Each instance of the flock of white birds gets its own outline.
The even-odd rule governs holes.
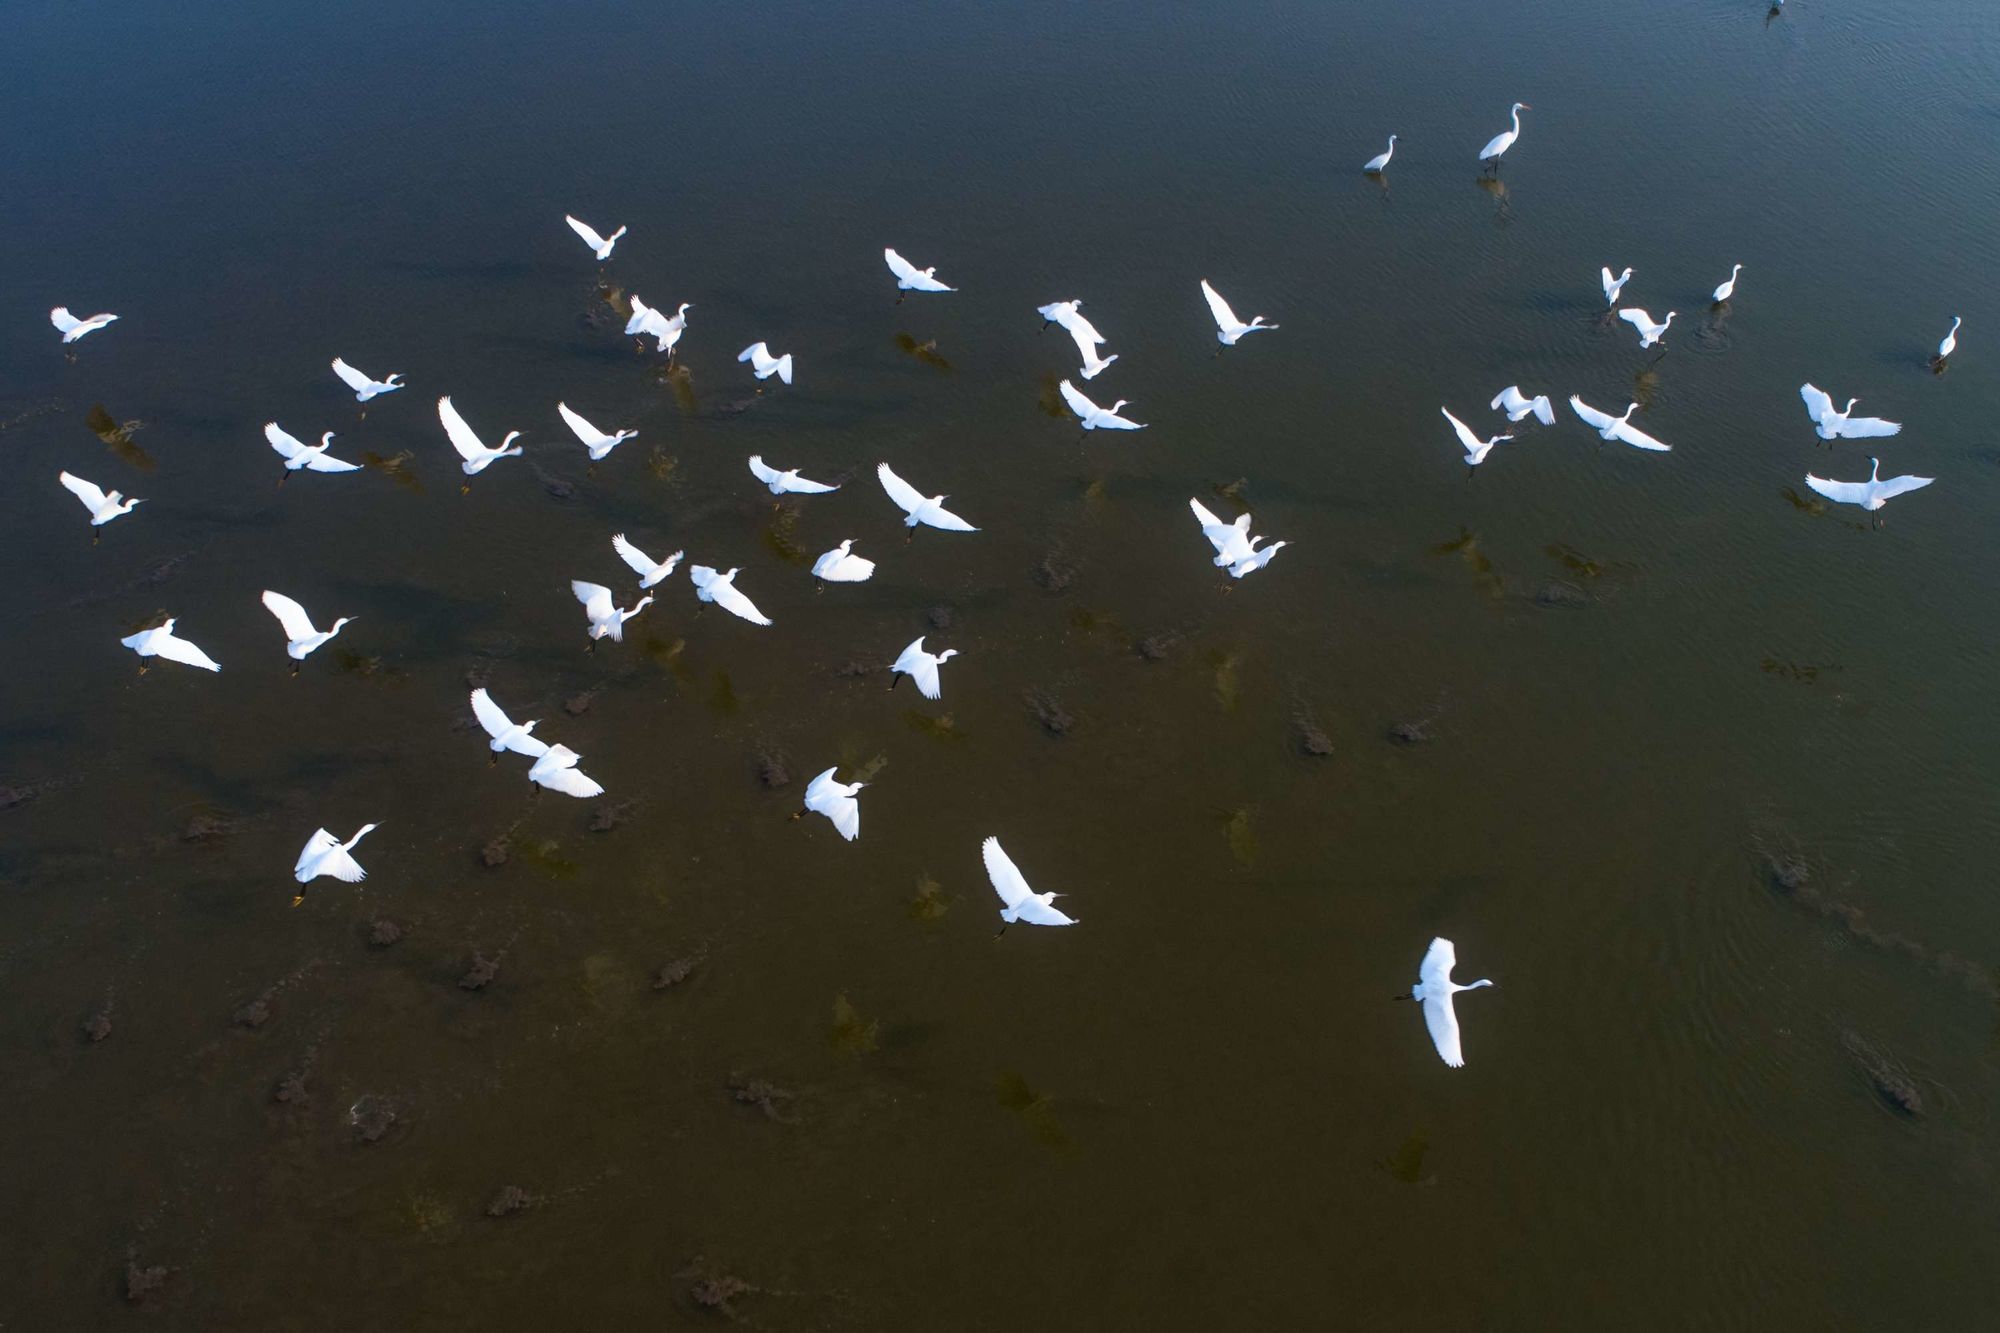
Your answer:
[[[527,775],[533,787],[591,799],[605,788],[578,768],[580,754],[534,736],[536,721],[516,723],[481,687],[469,696],[473,714],[490,738],[491,763],[507,752],[533,760]],[[589,647],[604,639],[621,642],[625,623],[643,612],[685,557],[681,550],[656,561],[619,533],[610,538],[613,550],[637,576],[642,595],[626,608],[605,585],[574,579],[570,588],[585,612]],[[1465,1063],[1452,996],[1493,982],[1454,983],[1455,949],[1450,940],[1432,940],[1410,996],[1421,1002],[1437,1053],[1451,1067]],[[982,858],[1006,924],[1072,925],[1076,920],[1054,906],[1056,892],[1036,892],[994,836],[982,843]],[[1227,522],[1192,498],[1190,511],[1215,552],[1214,565],[1238,580],[1265,567],[1288,542],[1251,534],[1248,512]],[[446,395],[435,404],[440,423],[469,481],[498,461],[523,454],[517,429],[488,446]],[[352,850],[377,825],[370,823],[343,842],[323,827],[312,833],[293,870],[299,885],[323,876],[356,883],[367,877]],[[1825,442],[1895,436],[1901,424],[1853,414],[1856,398],[1837,411],[1830,395],[1808,382],[1799,390],[1818,437]],[[967,534],[980,530],[898,475],[884,462],[876,470],[882,491],[903,514],[910,540],[919,526]],[[810,780],[800,812],[824,815],[844,840],[859,838],[861,781],[839,783],[835,765]],[[299,601],[268,589],[261,596],[284,633],[294,671],[354,618],[341,616],[321,631]],[[1932,477],[1881,477],[1877,459],[1867,481],[1847,482],[1806,475],[1807,486],[1828,499],[1878,512],[1890,498],[1930,485]],[[1071,334],[1082,360],[1079,377],[1092,382],[1119,358],[1102,352],[1106,341],[1073,298],[1038,307],[1043,320]],[[360,471],[360,465],[332,456],[333,431],[310,446],[271,421],[263,433],[285,468],[278,484],[300,471],[334,474]],[[687,572],[697,598],[758,627],[773,623],[734,582],[740,571],[695,564]],[[221,665],[166,620],[120,640],[146,662],[155,657],[217,673]],[[669,316],[632,294],[626,332],[672,357],[688,326],[689,302]],[[1569,407],[1603,439],[1662,454],[1671,447],[1631,423],[1637,402],[1615,416],[1571,395]],[[890,665],[891,690],[907,675],[927,700],[942,696],[941,668],[958,650],[929,651],[920,635]],[[1635,328],[1643,348],[1661,347],[1677,311],[1656,322],[1644,308],[1618,305],[1634,269],[1614,275],[1607,265],[1600,274],[1606,307]],[[88,509],[93,532],[143,503],[63,471],[58,479]],[[1084,431],[1145,429],[1122,415],[1126,399],[1102,407],[1064,378],[1059,393]],[[1198,284],[1217,331],[1218,355],[1252,333],[1278,329],[1260,314],[1245,323],[1205,278]],[[814,560],[810,572],[820,584],[865,582],[876,568],[846,539]],[[840,489],[750,456],[747,469],[773,496],[826,494]],[[557,412],[596,464],[638,432],[627,428],[607,433],[561,402]],[[1544,426],[1557,424],[1552,400],[1509,385],[1488,406],[1516,424],[1532,416]],[[901,293],[951,293],[933,266],[919,269],[890,247],[883,258]],[[736,356],[760,380],[794,384],[794,358],[758,341]],[[331,368],[362,404],[405,387],[400,372],[378,380],[336,357]],[[1443,407],[1471,470],[1514,434],[1485,436]],[[81,320],[60,306],[49,317],[68,346],[120,318],[105,312]],[[605,236],[573,216],[564,219],[600,263],[611,258],[626,226]],[[1520,138],[1522,102],[1511,108],[1511,127],[1488,142],[1478,156],[1492,170]],[[1383,175],[1393,158],[1398,137],[1391,134],[1387,149],[1363,165],[1365,173]],[[1960,321],[1955,318],[1932,363],[1939,369],[1956,350]],[[1712,293],[1717,307],[1734,299],[1742,263]]]

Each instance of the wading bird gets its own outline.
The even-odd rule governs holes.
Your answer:
[[[1442,413],[1452,426],[1465,451],[1465,460],[1469,469],[1479,466],[1497,444],[1514,438],[1513,434],[1499,434],[1483,440],[1468,426],[1445,408],[1441,408]]]
[[[1247,332],[1276,330],[1279,326],[1265,322],[1264,317],[1257,314],[1247,325],[1239,319],[1228,304],[1207,280],[1203,279],[1200,284],[1204,296],[1218,329],[1217,340],[1224,346],[1234,346]]]
[[[95,484],[62,470],[59,474],[59,483],[80,500],[90,512],[94,544],[99,538],[98,528],[131,511],[142,499],[128,499],[116,490],[107,493]]]
[[[402,373],[393,373],[383,380],[376,380],[347,363],[343,359],[336,357],[331,364],[335,373],[355,394],[358,402],[365,403],[377,396],[404,388]]]
[[[1191,497],[1189,504],[1205,538],[1209,541],[1216,553],[1213,563],[1218,567],[1231,566],[1254,555],[1254,541],[1248,532],[1253,517],[1246,511],[1231,523],[1226,524],[1196,499]]]
[[[765,464],[760,455],[751,455],[748,460],[749,471],[775,496],[789,493],[810,494],[824,494],[840,489],[837,484],[827,484],[803,478],[798,469],[780,470],[772,468]]]
[[[550,747],[532,735],[533,728],[539,723],[534,719],[517,725],[491,698],[487,689],[483,687],[470,692],[470,701],[475,717],[490,738],[490,766],[497,763],[501,753],[509,751],[533,758],[540,758]]]
[[[871,578],[875,568],[874,562],[850,553],[854,539],[844,539],[835,547],[819,556],[812,565],[812,573],[816,579],[826,582],[861,582]]]
[[[822,772],[812,779],[805,792],[803,809],[791,817],[796,821],[808,812],[822,813],[832,822],[843,839],[853,842],[858,836],[860,824],[857,795],[868,783],[858,781],[844,785],[835,780],[837,765]]]
[[[1650,348],[1660,343],[1677,312],[1669,311],[1664,321],[1654,323],[1645,308],[1624,308],[1618,312],[1619,318],[1631,324],[1639,334],[1642,348]]]
[[[1941,368],[1956,349],[1958,332],[1963,321],[1955,316],[1950,330],[1938,346],[1937,352],[1933,360],[1934,365]]]
[[[627,228],[621,224],[608,238],[601,235],[591,227],[573,216],[565,215],[565,222],[593,252],[596,259],[601,262],[610,259],[617,241],[626,233]]]
[[[1098,349],[1106,341],[1088,318],[1080,313],[1081,300],[1071,300],[1038,307],[1038,311],[1046,322],[1061,325],[1072,337],[1084,362],[1080,372],[1086,380],[1093,379],[1117,359],[1117,355],[1101,356]]]
[[[927,699],[935,700],[941,697],[940,665],[946,660],[958,654],[958,650],[949,649],[933,654],[923,648],[924,636],[920,636],[905,648],[890,668],[891,678],[889,689],[893,690],[905,674],[915,682],[920,693]]]
[[[1462,986],[1453,982],[1450,975],[1456,964],[1455,951],[1452,941],[1439,937],[1433,939],[1420,967],[1420,982],[1412,988],[1411,997],[1421,1002],[1428,1029],[1439,1055],[1448,1066],[1458,1068],[1464,1065],[1459,1027],[1455,1013],[1453,997],[1456,993],[1495,985],[1490,979],[1483,979]]]
[[[634,572],[640,575],[640,585],[642,589],[654,587],[672,574],[684,555],[684,551],[675,551],[662,562],[654,561],[630,542],[622,532],[612,537],[612,544],[616,552]]]
[[[288,638],[287,653],[295,661],[292,674],[297,675],[305,658],[336,636],[355,617],[340,617],[325,632],[317,631],[304,607],[294,599],[271,590],[262,592],[262,603],[276,617]]]
[[[1519,422],[1531,413],[1545,425],[1554,425],[1555,414],[1551,401],[1547,395],[1539,395],[1533,398],[1526,397],[1518,387],[1510,385],[1494,398],[1489,405],[1493,410],[1504,410],[1511,422]]]
[[[353,836],[343,843],[323,827],[318,829],[310,838],[295,865],[294,876],[298,883],[305,884],[320,876],[330,876],[348,883],[356,883],[366,879],[366,871],[350,856],[354,846],[379,825],[370,823],[362,825]]]
[[[1532,109],[1530,105],[1516,101],[1511,107],[1511,128],[1493,137],[1480,152],[1479,160],[1497,168],[1501,159],[1517,140],[1521,132],[1519,113],[1523,110]]]
[[[1601,283],[1608,308],[1615,308],[1622,290],[1633,274],[1633,270],[1629,265],[1615,279],[1608,267],[1601,267]]]
[[[924,525],[947,531],[974,532],[979,530],[942,506],[947,495],[925,497],[901,478],[885,462],[878,465],[878,478],[885,492],[906,515],[904,522],[912,537],[917,526]]]
[[[1135,423],[1117,414],[1129,400],[1120,399],[1107,409],[1097,405],[1065,379],[1059,383],[1059,390],[1066,403],[1079,419],[1082,429],[1089,431],[1101,429],[1116,430],[1135,430],[1145,428],[1144,423]]]
[[[734,615],[756,625],[768,626],[773,623],[762,614],[750,599],[733,585],[733,579],[740,570],[733,568],[723,574],[710,567],[696,564],[690,568],[690,577],[702,602],[715,604]]]
[[[691,303],[682,303],[674,316],[668,317],[661,310],[649,306],[634,294],[630,299],[632,313],[625,327],[626,336],[652,335],[657,341],[657,351],[671,354],[685,331],[687,311],[691,309]]]
[[[148,668],[144,660],[155,656],[218,673],[220,665],[193,643],[174,634],[175,618],[168,618],[159,626],[123,638],[119,641],[125,646],[132,648],[141,658],[140,675],[145,674]]]
[[[638,432],[632,429],[622,429],[613,434],[607,434],[569,408],[560,401],[558,407],[559,414],[587,450],[592,463],[599,462],[619,444],[628,439],[635,438]]]
[[[346,462],[332,457],[327,452],[335,436],[333,432],[325,432],[319,446],[308,446],[282,429],[276,422],[268,422],[264,428],[264,433],[271,447],[285,460],[280,479],[281,486],[291,473],[304,470],[326,473],[340,473],[360,470],[360,465]]]
[[[990,880],[1003,905],[1001,913],[1003,928],[1018,921],[1047,926],[1064,926],[1077,924],[1076,920],[1052,905],[1059,894],[1053,891],[1037,894],[1029,885],[1015,864],[1002,848],[997,837],[987,837],[982,844],[982,857]]]
[[[1830,441],[1842,438],[1874,438],[1897,435],[1902,429],[1902,424],[1873,417],[1855,418],[1850,415],[1859,399],[1850,397],[1844,410],[1836,411],[1830,396],[1809,382],[1801,386],[1800,395],[1821,439]]]
[[[439,417],[451,443],[462,459],[462,469],[468,478],[481,472],[496,460],[522,454],[524,449],[511,443],[523,433],[517,430],[509,432],[497,448],[486,447],[454,407],[449,395],[438,399],[437,409]],[[469,481],[462,486],[462,493],[469,490]]]
[[[919,271],[892,248],[884,248],[884,260],[896,278],[898,288],[906,293],[910,291],[935,292],[952,292],[958,289],[946,285],[935,278],[935,265]]]
[[[1743,266],[1740,262],[1733,266],[1731,277],[1716,288],[1713,293],[1713,302],[1718,305],[1728,301],[1732,298],[1735,290],[1738,276]]]
[[[91,333],[103,328],[120,317],[116,314],[100,313],[84,319],[78,319],[65,307],[60,306],[51,310],[50,319],[53,326],[62,334],[63,344],[72,344]]]
[[[627,611],[615,606],[611,590],[604,586],[581,580],[571,580],[572,593],[584,607],[588,621],[588,635],[592,644],[607,637],[616,642],[622,642],[622,625],[638,614],[654,600],[651,594],[644,596]]]
[[[529,772],[529,779],[535,785],[575,797],[587,799],[600,795],[605,791],[601,784],[585,775],[575,767],[582,756],[563,745],[555,743],[539,756]]]
[[[1888,500],[1902,494],[1924,488],[1933,483],[1934,478],[1906,475],[1881,480],[1879,459],[1871,459],[1871,478],[1865,482],[1839,482],[1808,474],[1805,481],[1812,490],[1837,503],[1854,504],[1871,513],[1882,509]]]
[[[1644,450],[1660,452],[1670,451],[1671,447],[1630,424],[1629,418],[1639,406],[1636,402],[1629,404],[1623,416],[1615,417],[1585,403],[1577,396],[1570,397],[1570,404],[1577,416],[1597,431],[1602,439],[1608,441],[1620,441]]]
[[[1398,135],[1390,134],[1386,150],[1374,157],[1364,164],[1363,171],[1367,174],[1375,175],[1383,172],[1392,159]]]
[[[744,349],[736,359],[740,362],[749,362],[757,379],[762,381],[775,374],[787,387],[793,383],[793,357],[790,353],[774,358],[770,355],[767,343],[760,341]]]

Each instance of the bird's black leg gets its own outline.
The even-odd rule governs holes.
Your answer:
[[[892,693],[900,682],[903,673],[892,670],[891,675],[890,683],[886,690]]]

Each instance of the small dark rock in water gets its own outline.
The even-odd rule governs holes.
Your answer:
[[[1046,732],[1053,736],[1064,736],[1072,730],[1075,724],[1075,718],[1054,698],[1039,690],[1030,690],[1024,698],[1030,711]]]
[[[192,842],[212,841],[232,835],[240,830],[242,822],[208,814],[196,814],[190,818],[184,827],[181,836],[183,841]]]
[[[535,1198],[519,1186],[509,1185],[502,1188],[488,1204],[485,1210],[487,1216],[495,1218],[511,1216],[528,1208],[535,1203]]]
[[[1181,637],[1177,632],[1167,631],[1151,635],[1139,641],[1135,648],[1139,656],[1149,661],[1161,661],[1170,656],[1180,645]]]
[[[1046,591],[1056,594],[1065,591],[1074,583],[1075,573],[1073,568],[1057,563],[1054,554],[1043,556],[1034,571],[1034,578],[1038,585]]]
[[[38,789],[33,786],[14,787],[10,786],[0,786],[0,809],[9,809],[33,801],[40,794]]]
[[[1785,893],[1796,893],[1807,887],[1811,878],[1810,867],[1803,858],[1792,855],[1780,855],[1769,858],[1768,869],[1774,886]]]
[[[370,923],[368,938],[370,946],[378,948],[386,948],[394,945],[403,937],[404,931],[397,923],[386,917],[378,917]]]
[[[943,604],[930,607],[924,613],[926,621],[933,630],[942,630],[950,628],[954,622],[954,612],[952,607]]]
[[[690,1288],[690,1296],[699,1305],[705,1308],[728,1311],[731,1301],[740,1296],[753,1293],[755,1289],[748,1284],[732,1276],[711,1274],[701,1278]]]
[[[565,711],[573,716],[580,716],[588,710],[597,695],[601,692],[601,688],[588,690],[575,695],[566,700],[564,704]]]
[[[762,786],[769,790],[775,790],[787,786],[791,780],[785,756],[782,752],[772,749],[766,749],[759,752],[757,759],[757,777]]]
[[[398,1121],[398,1114],[387,1098],[371,1094],[362,1097],[350,1108],[349,1119],[361,1142],[372,1144],[380,1141]]]
[[[277,1103],[297,1106],[305,1104],[308,1099],[305,1080],[306,1076],[305,1070],[296,1070],[288,1074],[275,1085],[272,1095],[272,1100]]]
[[[1539,588],[1534,595],[1534,601],[1541,606],[1554,609],[1569,609],[1585,607],[1591,604],[1592,598],[1587,592],[1576,584],[1560,580],[1552,580]]]
[[[489,958],[475,949],[470,969],[457,981],[459,988],[469,991],[479,991],[486,987],[497,975],[500,969],[501,957]]]
[[[1294,729],[1298,745],[1303,753],[1310,756],[1326,756],[1332,754],[1334,747],[1330,737],[1309,718],[1301,716],[1294,720]]]
[[[684,982],[700,964],[703,960],[703,955],[697,954],[676,959],[660,969],[656,974],[651,987],[655,990],[664,990]]]
[[[860,659],[850,659],[839,667],[835,673],[841,676],[850,678],[863,677],[871,674],[879,668]]]
[[[778,1103],[794,1100],[795,1094],[766,1080],[751,1078],[733,1071],[725,1084],[736,1102],[759,1107],[768,1119],[781,1122],[789,1119],[779,1110]]]
[[[1905,1115],[1916,1116],[1923,1114],[1923,1103],[1920,1091],[1910,1074],[1890,1057],[1853,1031],[1843,1031],[1841,1039],[1847,1053],[1867,1078],[1877,1094],[1889,1107]]]
[[[511,837],[507,834],[501,834],[490,841],[481,849],[481,862],[489,868],[496,868],[508,862],[511,845]]]
[[[1410,745],[1425,743],[1432,739],[1430,728],[1432,719],[1426,718],[1393,724],[1386,733],[1389,740],[1397,744]]]
[[[129,1260],[125,1272],[125,1299],[132,1303],[142,1303],[156,1299],[165,1293],[172,1271],[164,1266],[142,1266],[135,1260]]]
[[[93,1044],[99,1043],[108,1038],[113,1029],[109,1011],[106,1009],[93,1015],[82,1024],[82,1034]]]
[[[611,831],[627,820],[630,813],[639,804],[635,798],[614,804],[601,804],[594,809],[592,817],[588,825],[589,830],[595,832],[604,832]]]
[[[251,1001],[238,1009],[232,1016],[232,1021],[237,1025],[254,1029],[260,1027],[269,1020],[272,1014],[272,1008],[269,995],[264,995]]]

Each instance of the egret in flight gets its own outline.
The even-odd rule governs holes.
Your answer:
[[[1083,360],[1081,375],[1087,380],[1093,379],[1117,359],[1117,355],[1106,357],[1100,354],[1099,349],[1105,340],[1088,318],[1080,313],[1081,300],[1071,300],[1038,307],[1038,311],[1046,321],[1060,325],[1071,335]]]
[[[271,590],[265,590],[261,599],[264,605],[278,620],[288,639],[287,652],[294,661],[293,674],[297,676],[305,658],[336,636],[353,617],[339,617],[325,632],[317,631],[304,607],[294,599]]]
[[[343,843],[323,827],[312,835],[297,861],[294,871],[296,882],[305,884],[322,875],[333,877],[347,883],[356,883],[366,879],[366,871],[350,856],[354,846],[379,825],[371,823],[362,825],[353,836]]]
[[[657,351],[671,354],[685,331],[687,311],[692,308],[690,303],[682,303],[674,316],[668,317],[661,310],[649,306],[636,294],[630,298],[632,313],[625,328],[627,336],[651,335],[657,339]]]
[[[218,673],[220,665],[193,643],[174,634],[175,618],[168,618],[159,626],[120,639],[123,645],[132,648],[141,658],[140,675],[146,674],[147,668],[144,660],[155,656]]]
[[[613,434],[605,433],[560,401],[558,407],[558,413],[587,450],[592,463],[603,459],[619,444],[628,439],[635,438],[638,432],[632,429],[622,429]]]
[[[651,594],[644,596],[628,610],[617,608],[611,590],[604,586],[581,580],[571,580],[572,593],[584,607],[588,621],[588,635],[592,644],[607,637],[616,642],[622,642],[622,625],[638,614],[654,600]]]
[[[1224,346],[1234,346],[1247,332],[1276,330],[1279,326],[1265,322],[1264,317],[1258,314],[1247,324],[1239,319],[1228,304],[1204,278],[1200,283],[1202,291],[1218,329],[1217,340]]]
[[[1545,425],[1552,425],[1556,422],[1552,402],[1547,395],[1539,395],[1533,398],[1526,397],[1517,386],[1510,385],[1494,398],[1489,405],[1492,410],[1504,410],[1512,422],[1519,422],[1531,413]]]
[[[1619,318],[1631,324],[1639,334],[1642,348],[1651,348],[1660,342],[1677,312],[1669,311],[1664,321],[1655,323],[1644,308],[1624,308],[1618,312]]]
[[[1958,332],[1963,321],[1955,316],[1950,330],[1938,346],[1937,352],[1933,360],[1933,365],[1942,369],[1946,361],[1956,349]]]
[[[490,738],[490,766],[497,763],[501,753],[509,751],[533,758],[540,758],[550,747],[532,735],[533,728],[538,724],[535,719],[517,725],[491,698],[487,689],[483,687],[470,692],[470,701],[475,717]]]
[[[1570,397],[1570,404],[1577,416],[1597,431],[1602,439],[1608,441],[1621,441],[1639,449],[1660,452],[1670,451],[1671,447],[1630,424],[1630,418],[1639,405],[1635,402],[1629,404],[1623,416],[1615,417],[1585,403],[1577,396]]]
[[[773,623],[762,614],[750,599],[733,585],[733,579],[740,570],[733,568],[723,574],[710,567],[696,564],[690,568],[690,576],[701,602],[714,604],[755,625],[768,626]]]
[[[1129,400],[1120,399],[1107,409],[1096,404],[1065,379],[1058,384],[1062,397],[1078,418],[1083,429],[1089,431],[1101,429],[1116,430],[1135,430],[1145,428],[1144,423],[1135,423],[1117,414]]]
[[[990,880],[1003,905],[1001,913],[1004,926],[1018,921],[1047,926],[1065,926],[1078,923],[1074,919],[1052,905],[1059,895],[1053,891],[1037,894],[1029,885],[1015,864],[1002,848],[997,837],[987,837],[982,844],[982,857]]]
[[[765,464],[760,455],[751,455],[748,460],[749,471],[775,496],[789,493],[812,494],[828,493],[839,489],[838,484],[827,484],[803,478],[798,469],[780,470],[772,468]]]
[[[1716,288],[1713,293],[1713,302],[1718,305],[1729,301],[1733,296],[1739,274],[1743,266],[1740,262],[1733,265],[1731,277]]]
[[[565,215],[565,221],[577,235],[593,252],[596,259],[601,262],[610,259],[617,241],[626,233],[627,228],[621,224],[607,239],[591,227],[573,216]]]
[[[405,386],[400,382],[403,378],[402,373],[393,373],[383,380],[376,380],[337,357],[331,363],[335,373],[355,394],[358,402],[365,403],[379,395],[395,391]]]
[[[326,473],[350,472],[360,470],[360,465],[346,462],[332,457],[327,452],[335,436],[333,432],[325,432],[319,446],[308,446],[282,429],[275,421],[266,424],[264,432],[269,444],[285,461],[280,484],[292,473],[303,469]]]
[[[90,512],[94,544],[99,537],[98,531],[103,525],[128,512],[144,500],[124,498],[116,489],[108,493],[90,482],[62,470],[59,474],[59,483],[80,500]]]
[[[762,381],[775,374],[787,387],[793,383],[793,357],[789,352],[781,357],[772,357],[765,342],[759,341],[744,349],[736,359],[740,362],[749,362],[757,379]]]
[[[1381,174],[1389,164],[1394,152],[1398,135],[1390,134],[1386,150],[1374,157],[1364,164],[1363,170],[1365,174],[1377,175]]]
[[[437,409],[439,417],[451,443],[463,460],[462,469],[468,478],[481,472],[493,462],[502,458],[521,455],[524,451],[520,446],[509,447],[522,432],[510,431],[497,449],[486,447],[454,407],[449,395],[438,399]],[[462,486],[462,493],[469,491],[469,481]]]
[[[858,781],[844,785],[835,780],[837,765],[822,772],[811,780],[804,795],[804,808],[792,817],[795,821],[809,811],[823,814],[832,822],[843,839],[853,842],[858,836],[860,824],[857,795],[868,783]]]
[[[1831,397],[1809,382],[1801,386],[1800,393],[1809,415],[1816,424],[1816,434],[1822,439],[1830,441],[1841,438],[1870,438],[1892,436],[1901,432],[1902,424],[1874,417],[1854,418],[1850,415],[1859,399],[1850,397],[1845,410],[1835,411]]]
[[[1483,979],[1462,985],[1453,982],[1450,975],[1456,964],[1455,949],[1451,941],[1440,937],[1433,939],[1420,966],[1420,982],[1412,988],[1411,997],[1422,1002],[1426,1023],[1439,1055],[1448,1066],[1458,1069],[1464,1065],[1459,1027],[1455,1013],[1453,996],[1457,993],[1495,985],[1490,979]]]
[[[1516,142],[1521,132],[1519,114],[1522,110],[1533,109],[1530,105],[1516,101],[1511,107],[1511,128],[1493,137],[1480,152],[1479,160],[1496,168],[1504,155]]]
[[[1196,499],[1191,497],[1189,504],[1205,538],[1209,541],[1216,553],[1213,563],[1218,567],[1229,566],[1254,555],[1254,543],[1249,533],[1252,516],[1246,511],[1231,523],[1226,524]]]
[[[947,531],[974,532],[979,530],[943,507],[944,495],[925,497],[901,478],[885,462],[878,464],[878,478],[885,492],[906,515],[904,522],[912,538],[917,525],[925,525]]]
[[[924,636],[920,636],[905,648],[890,668],[891,676],[889,689],[893,690],[903,676],[907,675],[915,682],[920,693],[927,699],[935,700],[941,697],[940,664],[959,653],[951,648],[934,654],[923,649]]]
[[[529,780],[536,785],[576,797],[585,799],[601,795],[604,790],[603,786],[583,773],[575,767],[582,756],[562,744],[550,745],[539,757],[529,771]]]
[[[78,319],[65,307],[60,306],[51,310],[50,319],[53,326],[61,333],[63,344],[71,344],[117,320],[120,316],[110,313],[100,313],[84,319]]]
[[[1601,282],[1608,308],[1615,308],[1622,290],[1633,274],[1633,270],[1629,265],[1615,279],[1608,267],[1601,267]]]
[[[640,575],[642,589],[654,587],[672,574],[684,555],[684,551],[675,551],[662,562],[656,562],[627,540],[623,532],[613,535],[612,542],[615,551],[634,572]]]
[[[935,278],[935,265],[919,271],[892,248],[884,248],[884,258],[890,270],[896,277],[898,288],[906,293],[910,291],[935,292],[952,292],[958,290],[944,284]]]
[[[1470,470],[1484,462],[1488,454],[1497,444],[1514,438],[1513,434],[1499,434],[1483,440],[1468,426],[1444,407],[1440,411],[1451,424],[1465,451],[1465,460]]]
[[[1232,578],[1241,579],[1267,565],[1279,550],[1290,544],[1289,540],[1278,540],[1257,548],[1249,555],[1232,563],[1229,567],[1229,572]],[[1252,544],[1264,540],[1260,537],[1252,538]]]
[[[818,557],[811,568],[814,577],[823,582],[859,582],[868,580],[876,569],[873,561],[851,554],[853,539],[844,539],[836,546]]]
[[[1807,486],[1833,502],[1857,505],[1866,511],[1873,512],[1881,510],[1890,498],[1926,487],[1934,482],[1935,478],[1904,475],[1884,480],[1879,477],[1879,459],[1871,459],[1871,478],[1865,482],[1839,482],[1808,474],[1806,478]]]

